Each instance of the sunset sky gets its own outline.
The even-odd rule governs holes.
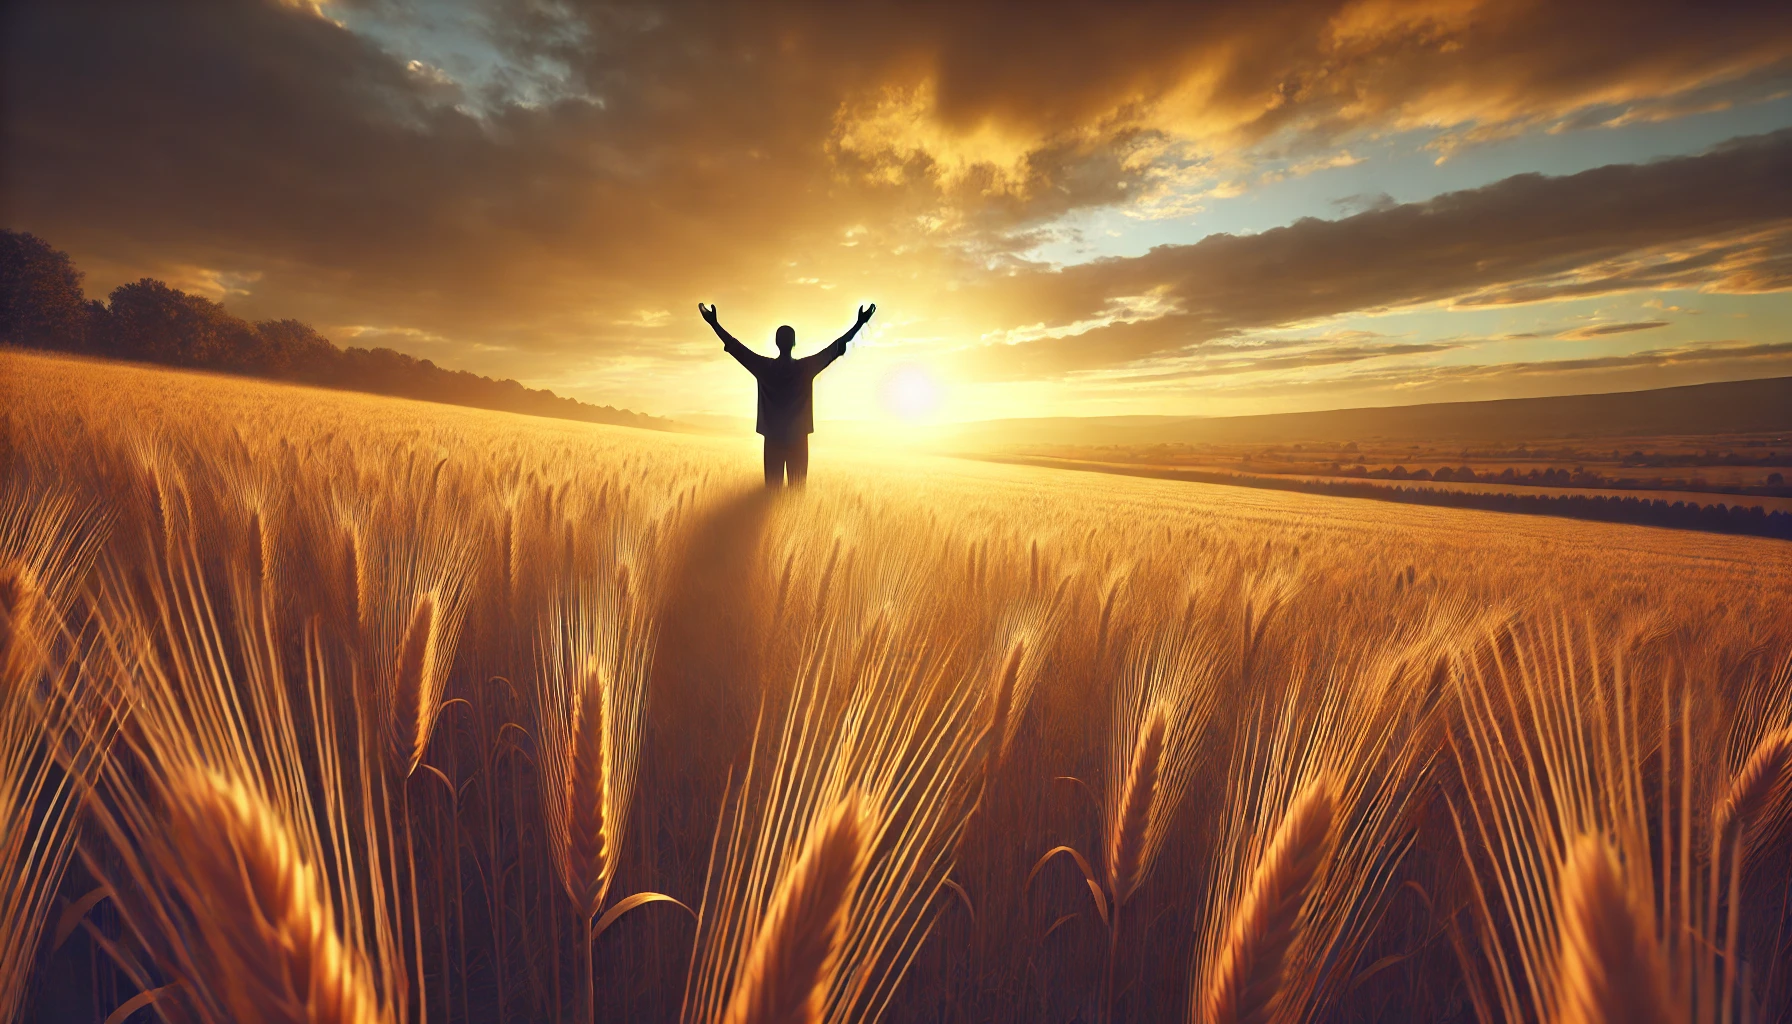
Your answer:
[[[880,308],[857,350],[821,379],[816,412],[826,419],[1244,413],[1615,390],[1792,373],[1792,5],[1357,0],[1307,3],[587,3],[574,0],[97,3],[44,0],[6,5],[0,219],[71,252],[93,297],[146,274],[212,298],[248,318],[299,317],[343,345],[381,346],[584,399],[664,415],[751,415],[751,381],[722,352],[694,307],[713,300],[730,331],[766,353],[778,323],[797,327],[800,354],[833,340],[863,301]]]

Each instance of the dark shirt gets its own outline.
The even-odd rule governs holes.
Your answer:
[[[813,432],[812,399],[814,377],[845,352],[850,333],[820,351],[800,359],[784,357],[771,358],[752,351],[735,339],[728,337],[723,338],[725,350],[756,377],[758,385],[756,431],[771,440],[791,440]]]

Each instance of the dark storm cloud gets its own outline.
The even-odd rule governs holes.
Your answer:
[[[1693,197],[1654,168],[1596,172],[1611,190],[1584,209],[1526,210],[1526,195],[1553,202],[1558,183],[1518,178],[1487,191],[1166,251],[1049,278],[1049,294],[1021,289],[994,309],[954,306],[939,286],[949,279],[982,296],[1045,219],[1078,207],[1118,202],[1150,185],[1167,161],[1243,159],[1252,145],[1286,156],[1358,132],[1426,126],[1495,133],[1597,111],[1599,119],[1668,116],[1676,99],[1708,105],[1773,92],[1792,79],[1792,9],[1762,4],[1724,14],[1664,3],[1049,3],[1018,10],[1008,3],[557,3],[493,0],[467,15],[493,59],[435,67],[392,39],[355,34],[300,4],[223,0],[131,4],[89,0],[34,0],[5,6],[0,217],[44,235],[111,280],[181,269],[256,281],[233,309],[442,339],[470,357],[475,343],[508,345],[527,376],[547,377],[574,346],[587,355],[639,350],[668,309],[682,315],[696,297],[771,304],[823,267],[833,283],[951,309],[962,337],[1029,323],[1066,324],[1162,286],[1183,316],[1137,321],[1072,340],[1020,346],[1024,373],[1120,363],[1249,326],[1501,285],[1582,268],[1596,256],[1694,237],[1691,222],[1718,209],[1704,233],[1762,225],[1785,198],[1758,194],[1752,219],[1731,199]],[[425,26],[439,10],[396,0],[355,0],[324,11]],[[1655,210],[1627,231],[1601,209],[1645,210],[1651,197],[1685,209]],[[1786,278],[1783,262],[1744,256],[1762,289]],[[1746,174],[1761,143],[1727,159]],[[1518,221],[1501,225],[1481,210],[1498,206]]]
[[[1191,245],[1158,247],[1144,256],[1019,275],[993,286],[1012,320],[1075,323],[1098,318],[1122,297],[1152,295],[1176,313],[1003,348],[987,366],[992,373],[1031,376],[1120,364],[1255,329],[1367,310],[1462,298],[1465,304],[1485,304],[1663,286],[1726,286],[1759,291],[1764,283],[1783,282],[1792,240],[1792,130],[1731,142],[1706,154],[1639,165],[1610,165],[1565,177],[1521,175],[1481,188],[1332,221],[1309,219],[1251,236],[1215,235]]]

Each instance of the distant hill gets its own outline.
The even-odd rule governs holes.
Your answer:
[[[1627,392],[1211,418],[1160,416],[991,420],[965,424],[952,441],[959,445],[1217,443],[1281,443],[1324,440],[1411,439],[1484,441],[1792,431],[1792,376]]]

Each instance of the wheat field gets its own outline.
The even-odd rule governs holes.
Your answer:
[[[821,448],[805,492],[765,493],[752,445],[9,352],[0,354],[0,1019],[109,1021],[1252,1022],[1353,1021],[1771,1021],[1791,1018],[1792,552],[1783,542]]]

